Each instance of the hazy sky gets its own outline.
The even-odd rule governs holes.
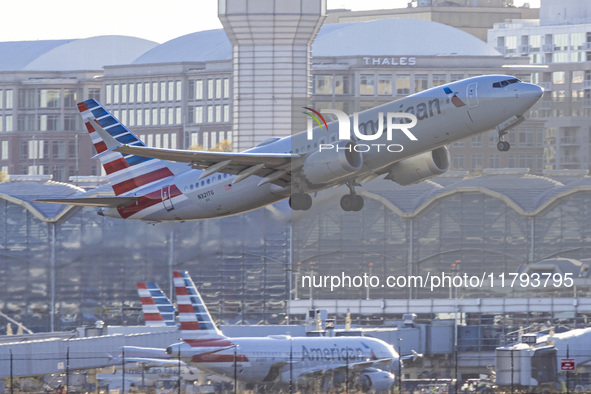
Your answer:
[[[217,17],[217,0],[104,0],[89,3],[76,0],[22,0],[18,1],[4,1],[0,7],[2,18],[0,25],[0,42],[11,41],[80,38],[102,35],[126,35],[148,39],[161,43],[180,36],[197,31],[220,28],[221,24]],[[355,10],[405,7],[409,0],[328,0],[328,8],[347,8]],[[539,7],[540,0],[514,0],[518,7],[524,2],[529,2],[532,7]]]

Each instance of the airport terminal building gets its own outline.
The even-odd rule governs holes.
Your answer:
[[[591,17],[588,13],[588,2],[581,0],[551,1],[547,0],[540,12],[540,19],[532,20],[510,20],[497,24],[488,32],[488,42],[508,58],[529,58],[530,64],[539,70],[534,75],[533,82],[544,88],[545,94],[537,107],[538,117],[545,119],[544,158],[546,168],[561,169],[589,169],[591,154],[591,130],[589,121],[591,114]]]
[[[348,311],[358,325],[387,326],[409,314],[434,321],[459,317],[458,345],[473,352],[488,351],[506,343],[508,335],[521,327],[563,324],[582,327],[590,317],[591,179],[587,160],[572,166],[558,165],[547,120],[560,113],[551,92],[509,136],[512,151],[500,153],[496,148],[496,131],[451,146],[452,169],[442,176],[406,187],[380,178],[356,188],[366,201],[361,212],[343,212],[335,201],[347,191],[346,187],[319,192],[310,211],[292,211],[285,201],[244,214],[213,220],[153,224],[101,217],[94,208],[55,206],[31,202],[42,195],[65,196],[96,186],[107,192],[93,149],[74,104],[84,98],[97,98],[149,145],[167,148],[228,149],[221,141],[231,141],[231,149],[242,150],[264,139],[252,130],[241,133],[237,116],[253,125],[274,125],[267,101],[250,109],[236,105],[248,95],[275,88],[261,84],[240,91],[231,41],[222,29],[190,34],[161,44],[135,38],[110,36],[76,40],[0,43],[0,170],[12,176],[0,185],[0,288],[6,289],[0,300],[0,313],[36,331],[65,331],[103,321],[110,325],[142,324],[141,305],[136,292],[136,282],[155,281],[171,296],[171,269],[189,270],[215,320],[223,324],[291,324],[304,322],[310,310],[325,309],[342,324]],[[309,58],[303,55],[300,66],[310,69],[296,87],[312,107],[356,112],[442,84],[482,74],[510,74],[528,82],[545,82],[549,74],[531,65],[529,56],[507,56],[506,45],[489,45],[458,29],[425,20],[390,19],[317,25],[311,17],[309,33],[314,39]],[[432,277],[445,273],[483,277],[482,285],[429,287],[415,284],[376,287],[315,285],[314,278],[373,275],[383,281],[390,277]],[[510,282],[501,275],[535,273],[572,279],[572,285]],[[293,124],[305,123],[299,105],[282,109],[292,113]],[[102,64],[95,63],[98,56],[82,56],[88,52],[112,56]],[[290,57],[275,53],[277,65],[289,65]],[[586,59],[571,67],[581,69],[590,66]],[[5,333],[7,319],[0,319],[0,333]],[[577,90],[586,91],[586,76]],[[299,130],[281,129],[282,136]]]
[[[108,219],[97,215],[94,208],[50,207],[30,201],[50,189],[53,195],[70,195],[74,187],[46,180],[17,180],[0,184],[2,242],[0,249],[2,285],[6,290],[0,310],[35,331],[65,330],[102,320],[110,324],[141,324],[141,310],[134,283],[153,280],[170,293],[170,268],[188,270],[200,288],[214,318],[227,325],[302,322],[308,309],[324,306],[340,320],[349,308],[359,323],[383,324],[408,312],[431,318],[453,311],[453,299],[483,308],[470,316],[497,316],[494,324],[500,324],[500,316],[519,325],[561,319],[582,323],[588,317],[589,259],[591,207],[591,178],[579,172],[557,171],[544,176],[532,175],[525,170],[489,171],[478,177],[456,172],[406,188],[386,180],[374,180],[360,189],[367,203],[361,212],[344,212],[333,201],[346,192],[336,188],[319,194],[311,211],[294,214],[284,202],[241,215],[212,220],[151,225],[141,222]],[[472,275],[495,275],[495,286],[459,288],[451,297],[449,287],[433,288],[417,286],[397,287],[339,287],[302,285],[302,276],[374,275],[383,280],[389,276],[414,275],[436,275],[442,271]],[[570,274],[575,286],[501,286],[498,275],[504,273],[542,272]],[[502,299],[539,304],[539,313],[513,308]],[[412,303],[440,299],[440,306]],[[497,305],[487,306],[486,299],[502,300]]]

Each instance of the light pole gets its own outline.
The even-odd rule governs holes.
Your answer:
[[[296,265],[297,265],[297,269],[295,273],[295,289],[294,300],[299,300],[298,285],[301,274],[301,262],[297,262]]]
[[[293,338],[290,337],[290,355],[289,364],[290,368],[289,373],[290,371],[289,386],[289,390],[290,394],[294,393],[293,392]]]
[[[367,283],[366,290],[366,299],[369,300],[370,298],[370,287],[369,283]],[[371,279],[372,275],[373,262],[368,264],[369,270],[369,280]]]
[[[455,377],[455,391],[458,392],[458,330],[458,300],[457,287],[450,285],[450,293],[453,286],[454,296],[454,341]],[[461,260],[457,260],[451,264],[452,270],[456,276],[460,270]]]
[[[237,345],[234,345],[234,394],[238,393],[237,388]]]
[[[314,300],[313,293],[314,283],[313,285],[314,279],[313,281],[314,273],[314,267],[316,263],[312,261],[310,263],[309,261],[310,267],[310,275],[312,278],[310,289],[310,308],[311,310],[314,309]]]
[[[398,390],[400,394],[402,391],[402,380],[401,369],[402,363],[401,348],[401,344],[402,338],[399,337],[398,340],[399,341],[398,352]]]

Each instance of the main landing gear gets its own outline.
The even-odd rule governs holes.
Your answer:
[[[289,200],[289,204],[292,210],[307,210],[311,208],[312,204],[312,197],[305,193],[295,193],[290,196]]]
[[[363,208],[364,204],[364,200],[362,196],[356,194],[355,191],[354,186],[351,181],[346,184],[350,190],[350,194],[345,195],[341,198],[340,202],[341,208],[345,211],[359,211]]]
[[[350,190],[350,193],[341,197],[340,204],[341,208],[345,211],[360,211],[364,205],[364,200],[362,196],[356,194],[354,186],[352,182],[346,183]],[[308,194],[301,192],[291,194],[289,200],[289,204],[292,210],[309,210],[312,205],[312,197]]]
[[[510,145],[509,142],[503,140],[499,140],[499,141],[497,144],[497,149],[502,152],[508,151],[510,149]]]
[[[502,152],[504,152],[509,151],[510,147],[510,146],[509,142],[505,141],[504,135],[508,134],[507,133],[506,131],[500,131],[498,132],[499,136],[499,140],[497,144],[497,149]]]

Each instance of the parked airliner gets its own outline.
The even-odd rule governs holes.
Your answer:
[[[98,213],[108,217],[152,221],[179,221],[220,217],[248,211],[288,198],[293,210],[308,210],[312,204],[311,194],[332,187],[347,185],[350,192],[341,198],[341,208],[347,211],[357,211],[363,208],[363,198],[354,191],[357,186],[380,176],[403,185],[413,184],[443,173],[450,167],[450,157],[446,145],[495,129],[499,132],[498,149],[507,152],[509,144],[504,138],[507,130],[521,122],[525,113],[541,98],[543,91],[539,86],[522,82],[516,78],[503,75],[475,77],[435,87],[348,117],[352,126],[347,139],[342,139],[341,122],[319,122],[319,127],[282,138],[271,138],[244,152],[208,152],[148,147],[93,98],[77,105],[116,196],[95,196],[92,192],[67,198],[41,198],[40,202],[100,207]],[[409,128],[383,132],[396,122]],[[316,118],[325,112],[308,108]],[[398,114],[398,120],[390,118],[392,114]],[[408,114],[408,118],[400,117],[400,113]]]
[[[324,389],[335,386],[359,387],[363,391],[389,391],[394,383],[394,377],[391,371],[399,371],[399,357],[392,345],[378,339],[369,337],[292,337],[284,335],[276,335],[265,337],[230,338],[223,335],[215,325],[192,280],[186,271],[172,271],[178,307],[181,332],[184,341],[169,346],[165,352],[172,358],[179,359],[203,371],[233,379],[246,384],[257,385],[281,385],[298,384],[300,388],[321,383]]]

